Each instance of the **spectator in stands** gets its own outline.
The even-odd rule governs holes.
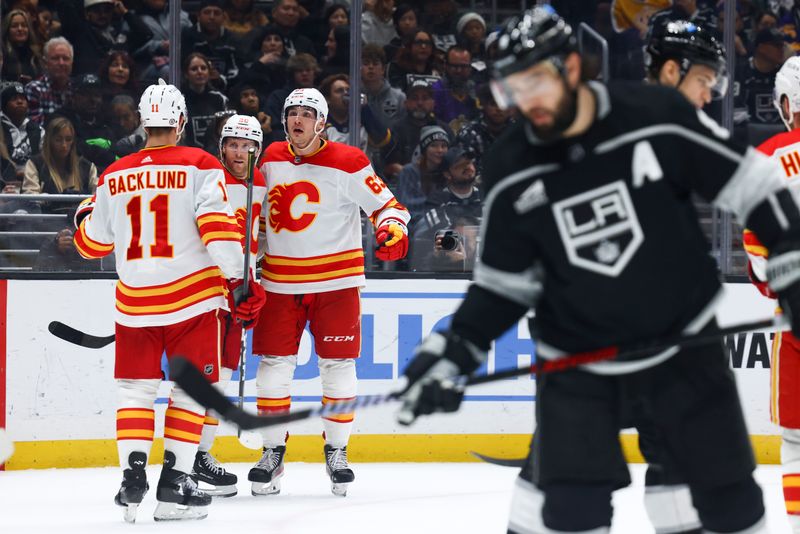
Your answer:
[[[22,190],[23,194],[93,194],[96,188],[98,176],[96,166],[84,158],[77,155],[75,129],[68,118],[57,116],[50,120],[45,129],[44,141],[41,154],[32,157],[26,165]]]
[[[475,165],[470,156],[460,147],[456,146],[449,149],[443,159],[442,166],[446,184],[443,188],[435,190],[426,198],[424,215],[418,219],[411,229],[412,239],[411,265],[414,270],[447,271],[464,271],[471,267],[467,260],[474,260],[474,252],[476,232],[472,231],[469,243],[464,227],[469,226],[477,227],[481,221],[483,202],[481,192],[476,185],[477,177]],[[455,241],[451,241],[450,247],[443,247],[442,239],[446,230],[455,231]]]
[[[28,13],[22,10],[13,10],[4,17],[2,28],[2,35],[6,38],[3,44],[4,52],[4,61],[1,73],[3,80],[17,82],[25,84],[40,76],[42,72],[42,64],[41,49],[37,38],[35,34]]]
[[[426,0],[422,5],[422,27],[431,33],[434,43],[434,48],[439,50],[444,53],[457,43],[455,30],[457,13],[458,6],[454,0]]]
[[[362,39],[364,43],[370,43],[385,46],[389,44],[397,35],[392,16],[395,6],[394,0],[375,0],[374,3],[369,4],[361,19]]]
[[[446,182],[441,168],[444,156],[450,146],[450,136],[445,130],[438,126],[425,126],[421,131],[418,154],[412,162],[403,167],[398,177],[395,193],[397,200],[402,204],[407,207],[412,217],[412,225],[422,216],[425,210],[425,203],[427,198],[432,192],[445,186]]]
[[[402,117],[405,112],[404,104],[407,96],[399,89],[391,87],[385,77],[386,69],[386,56],[383,48],[375,44],[367,44],[362,48],[361,77],[362,90],[366,95],[370,108],[375,115],[387,124]]]
[[[73,223],[75,208],[70,208],[65,217],[66,221],[62,228],[57,231],[54,238],[45,240],[40,248],[33,267],[34,271],[48,272],[95,271],[103,271],[103,264],[114,265],[108,258],[89,260],[85,260],[78,254],[73,241],[75,228]]]
[[[112,120],[112,124],[115,130],[115,140],[112,146],[112,151],[118,158],[136,152],[145,146],[146,135],[144,129],[141,124],[138,112],[138,101],[127,95],[118,95],[111,100]]]
[[[148,27],[150,36],[146,42],[134,51],[133,56],[142,75],[143,81],[146,85],[160,78],[169,79],[169,45],[172,34],[171,30],[168,0],[142,0],[142,6],[138,13],[142,21]],[[181,32],[188,31],[191,27],[191,22],[187,13],[181,9],[180,14],[180,22]]]
[[[17,83],[12,83],[5,86],[0,93],[0,100],[2,111],[0,118],[5,141],[4,146],[10,159],[20,174],[29,159],[40,152],[44,132],[40,126],[28,118],[28,105],[23,86]]]
[[[418,30],[406,40],[393,61],[389,63],[387,70],[387,77],[391,85],[405,92],[409,85],[412,77],[426,76],[433,77],[439,77],[439,72],[433,68],[433,36],[425,30]]]
[[[104,59],[99,70],[99,77],[101,84],[101,92],[104,105],[107,108],[113,98],[119,95],[128,95],[138,101],[141,94],[141,90],[137,78],[137,74],[136,65],[133,59],[127,52],[115,50],[110,52]]]
[[[752,28],[746,31],[743,19],[737,9],[734,27],[734,49],[736,53],[736,61],[735,70],[739,69],[741,64],[747,61],[751,44]],[[719,10],[718,17],[719,28],[725,28],[724,17],[724,8]]]
[[[668,20],[688,20],[709,31],[714,33],[717,37],[721,36],[719,24],[716,11],[714,8],[706,6],[699,6],[697,0],[674,0],[673,5],[654,14],[649,21],[650,25],[663,23],[662,18]]]
[[[11,195],[20,195],[23,174],[17,170],[15,165],[11,160],[8,153],[4,130],[0,127],[0,193]],[[20,199],[0,199],[0,213],[28,213],[36,211],[35,207],[24,201]],[[0,230],[20,230],[31,231],[30,227],[22,228],[23,225],[12,219],[0,221]],[[4,242],[5,248],[16,248],[18,244],[24,243],[26,238],[10,239]]]
[[[207,131],[206,140],[206,145],[205,150],[211,153],[218,153],[221,134],[222,129],[227,119],[236,114],[236,110],[226,110],[215,113],[211,126]]]
[[[469,51],[473,62],[478,61],[485,62],[486,58],[485,44],[486,32],[487,32],[486,23],[482,16],[474,12],[469,12],[460,17],[456,25],[457,37],[457,41],[460,46]]]
[[[234,107],[239,114],[254,116],[260,123],[264,138],[268,138],[272,132],[272,121],[270,117],[264,110],[262,104],[264,101],[254,84],[245,82],[233,89],[231,96]],[[262,145],[262,149],[267,147]]]
[[[62,35],[70,41],[74,48],[75,60],[73,71],[77,74],[96,74],[99,70],[101,62],[108,52],[114,49],[128,51],[136,50],[152,38],[152,34],[141,18],[132,11],[128,10],[122,0],[61,0],[57,5]]]
[[[326,8],[320,21],[317,25],[313,27],[313,32],[309,32],[308,38],[315,44],[317,52],[317,57],[324,57],[326,50],[325,44],[332,29],[339,26],[349,27],[349,12],[347,6],[339,3],[333,3]]]
[[[787,1],[788,5],[784,4],[781,14],[773,24],[772,13],[765,12],[756,18],[755,30],[756,34],[763,29],[767,29],[774,27],[783,33],[787,42],[793,53],[800,51],[800,2],[796,1],[792,3]]]
[[[780,124],[779,113],[772,103],[772,98],[775,76],[786,56],[786,46],[783,34],[774,28],[759,32],[755,38],[753,55],[742,70],[735,72],[736,80],[734,90],[735,104],[735,111],[734,118],[737,123],[748,121],[752,123],[771,124]]]
[[[444,77],[433,83],[432,87],[435,101],[434,112],[439,119],[449,124],[453,132],[458,132],[465,123],[476,118],[478,114],[478,103],[475,94],[475,83],[471,78],[473,70],[470,52],[459,46],[453,46],[447,53]]]
[[[488,85],[483,85],[478,88],[477,95],[481,108],[479,118],[465,125],[457,134],[456,141],[473,160],[478,170],[482,170],[481,163],[483,155],[505,129],[509,127],[513,120],[513,116],[510,110],[500,108],[496,103]]]
[[[93,74],[86,74],[77,78],[73,83],[75,89],[67,104],[54,115],[62,115],[68,118],[75,129],[76,146],[78,154],[95,164],[101,174],[116,158],[111,150],[114,137],[114,131],[103,112],[102,97],[102,86],[98,77]],[[47,130],[47,119],[44,124]]]
[[[225,0],[224,9],[224,27],[231,32],[242,37],[256,29],[269,23],[268,16],[256,7],[254,0]]]
[[[215,77],[219,83],[215,83],[215,87],[222,89],[233,87],[237,81],[243,62],[243,58],[239,51],[240,42],[236,35],[223,26],[224,16],[223,7],[223,0],[203,0],[200,4],[200,8],[197,14],[197,25],[182,33],[181,54],[185,56],[192,52],[200,52],[207,56],[213,67],[212,74],[212,82]]]
[[[348,112],[351,98],[350,91],[349,77],[345,74],[337,74],[326,77],[320,84],[320,91],[328,102],[329,111],[325,128],[326,138],[331,141],[343,143],[348,143],[350,129]],[[361,109],[360,117],[361,123],[359,134],[359,148],[366,152],[368,144],[378,149],[384,149],[391,141],[391,135],[386,122],[382,120],[372,112],[365,98],[359,97]]]
[[[312,55],[315,53],[315,46],[308,38],[298,33],[297,28],[300,18],[300,7],[297,0],[276,0],[272,9],[272,15],[273,21],[278,28],[284,40],[284,45],[289,56],[293,56],[298,53],[306,53]]]
[[[62,37],[56,37],[44,44],[44,74],[25,86],[29,107],[29,117],[36,123],[40,125],[44,123],[45,116],[51,114],[64,106],[72,95],[72,88],[70,80],[73,62],[73,49],[71,43]]]
[[[392,61],[401,47],[405,39],[411,39],[411,34],[415,32],[418,27],[419,15],[413,6],[406,4],[402,4],[397,7],[392,15],[393,22],[396,34],[384,48],[388,62]]]
[[[287,61],[289,57],[284,45],[283,39],[276,25],[271,24],[259,29],[251,44],[251,56],[244,72],[241,77],[244,82],[251,83],[258,87],[263,94],[267,95],[277,88],[283,87],[287,80]]]
[[[320,71],[317,61],[312,55],[305,53],[298,53],[287,60],[287,81],[284,87],[276,89],[269,95],[266,105],[266,111],[270,115],[272,125],[281,125],[284,101],[294,89],[301,88],[314,87],[314,82]],[[282,127],[273,129],[273,140],[282,140],[285,136]]]
[[[447,124],[437,119],[433,113],[434,106],[433,93],[429,83],[423,79],[418,79],[413,82],[406,92],[406,99],[404,103],[405,115],[389,124],[395,146],[385,157],[384,175],[386,180],[393,183],[403,166],[411,162],[420,141],[421,130],[427,126],[437,126],[447,132],[450,140],[454,137]]]
[[[220,92],[212,89],[210,85],[210,74],[212,67],[207,58],[201,53],[193,52],[186,57],[183,67],[184,81],[182,88],[187,107],[188,121],[184,135],[188,145],[203,148],[205,144],[206,132],[213,120],[215,113],[226,110],[228,101],[227,97]]]
[[[321,65],[322,71],[321,75],[323,78],[335,74],[346,74],[349,72],[350,54],[350,31],[349,27],[343,26],[339,26],[330,30],[330,33],[326,42],[326,52]]]
[[[38,13],[36,18],[31,20],[32,21],[37,38],[40,43],[44,43],[53,37],[60,34],[61,29],[61,25],[59,21],[54,19],[54,11],[50,6],[40,3],[38,7]]]

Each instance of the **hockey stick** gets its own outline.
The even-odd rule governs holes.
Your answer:
[[[504,467],[510,467],[521,468],[528,457],[522,458],[501,458],[491,457],[474,451],[470,451],[471,455],[480,460],[487,463]]]
[[[243,300],[246,300],[249,292],[248,288],[250,273],[250,251],[252,235],[252,228],[251,224],[252,212],[252,202],[254,183],[255,151],[255,147],[249,147],[248,152],[246,183],[246,209],[244,234],[244,243]],[[246,368],[246,356],[247,330],[243,323],[240,344],[239,364],[238,369],[239,374],[238,395],[238,409],[243,410]],[[242,430],[240,427],[237,432],[237,436],[242,442]],[[245,445],[248,445],[253,437],[247,439]]]
[[[238,408],[208,382],[201,372],[183,358],[176,357],[170,363],[171,377],[189,396],[202,405],[217,412],[221,417],[230,421],[243,430],[247,430],[294,422],[313,417],[352,412],[357,409],[384,404],[399,399],[406,390],[379,395],[361,396],[350,402],[324,405],[316,408],[300,410],[286,414],[263,416],[255,415]],[[765,320],[735,325],[708,332],[672,337],[642,344],[626,349],[614,346],[592,351],[572,354],[556,360],[550,360],[524,367],[508,369],[483,376],[465,377],[456,377],[456,381],[463,387],[494,382],[509,378],[527,375],[563,371],[583,365],[604,361],[617,357],[626,358],[654,352],[659,352],[675,347],[687,347],[701,345],[730,334],[767,330],[781,330],[787,328],[788,322],[782,315]]]
[[[102,348],[114,342],[116,338],[114,334],[107,336],[96,336],[87,334],[58,321],[51,321],[48,326],[48,331],[53,335],[61,339],[79,346],[92,349],[97,349]]]

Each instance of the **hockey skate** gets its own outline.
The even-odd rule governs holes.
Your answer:
[[[145,469],[147,461],[147,457],[145,453],[141,452],[131,452],[128,461],[130,468],[123,470],[123,480],[120,488],[114,500],[116,504],[125,508],[124,513],[124,520],[129,523],[135,522],[137,510],[145,495],[149,488],[146,478],[146,474]]]
[[[258,463],[248,472],[248,480],[252,482],[251,489],[252,496],[274,495],[280,493],[281,485],[281,479],[284,473],[284,457],[286,449],[285,445],[272,448],[264,448],[262,456]]]
[[[346,446],[341,448],[335,448],[327,444],[324,447],[326,463],[326,471],[331,480],[331,490],[334,495],[341,496],[346,496],[349,483],[353,482],[355,478],[353,471],[348,467],[347,453]]]
[[[189,474],[173,469],[175,462],[175,455],[170,451],[165,451],[165,460],[157,488],[157,499],[158,503],[154,515],[155,521],[195,519],[204,519],[208,514],[208,506],[211,502],[211,496],[198,489],[196,482]]]
[[[192,474],[192,478],[197,482],[199,487],[200,483],[206,484],[212,486],[211,488],[199,488],[206,493],[214,497],[232,497],[237,495],[237,491],[236,484],[238,479],[235,474],[227,472],[223,466],[208,452],[198,451],[196,455]]]

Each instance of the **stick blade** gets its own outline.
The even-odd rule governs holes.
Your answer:
[[[506,467],[522,468],[527,458],[497,458],[485,455],[474,451],[470,451],[470,454],[481,461],[494,465]]]
[[[87,348],[94,349],[102,348],[115,341],[115,335],[105,336],[95,336],[87,334],[58,321],[51,321],[48,326],[48,330],[52,335],[70,343]]]

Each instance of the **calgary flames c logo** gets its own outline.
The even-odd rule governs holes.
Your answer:
[[[291,211],[292,204],[298,196],[305,195],[308,203],[319,203],[320,199],[319,191],[313,183],[303,181],[290,184],[280,184],[273,187],[269,192],[268,199],[270,207],[269,214],[269,225],[276,234],[284,229],[291,232],[299,232],[311,225],[318,214],[305,212],[297,218],[293,217]]]

